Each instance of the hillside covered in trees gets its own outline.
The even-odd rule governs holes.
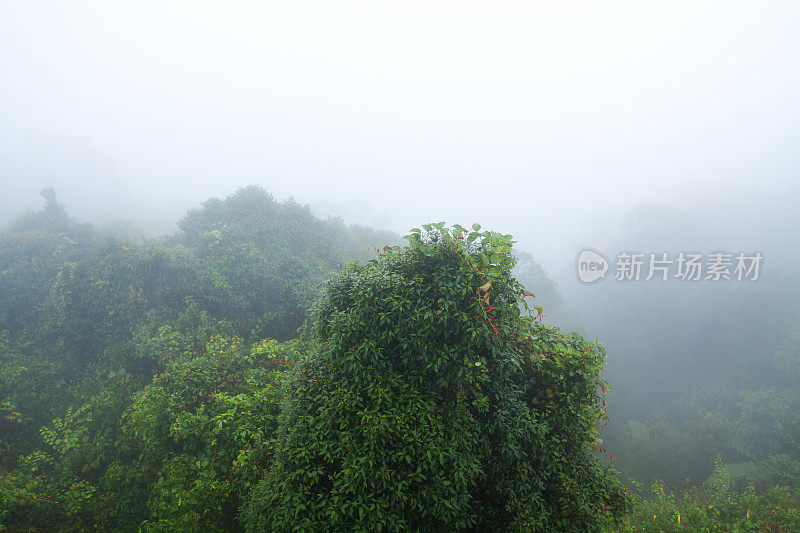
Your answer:
[[[677,493],[678,477],[645,489],[619,471],[618,452],[603,442],[609,386],[601,375],[607,357],[602,345],[542,322],[543,311],[565,305],[554,283],[529,254],[515,250],[512,235],[436,223],[412,230],[403,247],[398,235],[314,217],[306,206],[276,201],[262,188],[248,186],[223,200],[213,199],[185,214],[175,235],[145,239],[129,224],[98,227],[71,219],[51,189],[43,191],[45,208],[20,216],[0,233],[0,527],[50,531],[112,530],[127,531],[444,531],[791,531],[800,527],[795,376],[798,371],[794,332],[768,346],[775,354],[760,381],[782,385],[753,387],[741,418],[726,417],[724,388],[687,388],[682,398],[707,405],[685,428],[658,419],[613,430],[612,440],[640,472],[668,472],[667,463],[686,454],[714,470],[708,482]],[[741,451],[734,466],[713,458],[728,449]]]
[[[354,258],[374,256],[374,247],[397,241],[394,235],[317,219],[304,207],[291,202],[277,203],[261,188],[249,187],[224,200],[212,200],[185,215],[175,236],[153,239],[131,238],[130,231],[106,231],[70,219],[51,191],[44,191],[48,202],[42,211],[25,214],[4,230],[0,242],[0,460],[4,473],[0,490],[0,523],[48,529],[112,528],[183,529],[235,528],[240,498],[259,477],[261,457],[272,438],[280,409],[279,378],[309,349],[301,334],[307,311],[328,275]]]

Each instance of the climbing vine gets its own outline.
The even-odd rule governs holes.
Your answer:
[[[597,438],[597,419],[604,413],[600,390],[603,349],[574,334],[565,335],[540,323],[541,308],[528,309],[525,299],[533,296],[511,275],[515,262],[512,235],[435,223],[412,229],[406,247],[383,247],[372,260],[354,263],[329,282],[312,315],[315,351],[297,364],[285,388],[286,394],[278,426],[274,459],[242,512],[248,530],[478,530],[597,531],[624,507],[626,497],[613,476],[591,454]]]

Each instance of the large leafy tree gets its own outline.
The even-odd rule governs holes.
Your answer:
[[[514,264],[511,235],[434,224],[413,231],[405,248],[388,248],[375,259],[353,265],[329,283],[315,313],[315,334],[319,348],[298,365],[287,387],[274,459],[242,515],[249,530],[497,530],[514,529],[598,531],[609,517],[625,505],[625,493],[591,451],[597,444],[597,422],[605,416],[603,396],[606,387],[600,376],[604,351],[575,334],[565,335],[520,312],[525,290],[510,274]]]
[[[348,260],[365,253],[363,249],[395,241],[397,237],[390,233],[355,227],[348,228],[338,219],[321,220],[315,217],[307,206],[300,205],[291,200],[280,203],[261,187],[249,186],[224,199],[210,199],[201,208],[190,210],[179,224],[180,231],[176,240],[192,249],[195,255],[214,270],[218,278],[217,286],[225,289],[230,296],[212,307],[212,312],[240,325],[245,338],[255,340],[266,336],[284,339],[294,337],[306,318],[306,311],[316,297],[328,273],[333,269],[343,267]]]

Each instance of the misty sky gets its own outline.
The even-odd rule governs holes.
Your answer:
[[[641,203],[670,204],[690,211],[700,220],[724,220],[747,228],[756,213],[765,217],[764,229],[795,222],[800,163],[800,5],[796,2],[332,2],[37,2],[26,0],[0,3],[0,222],[4,223],[25,208],[41,206],[38,190],[52,184],[72,215],[100,220],[122,216],[157,229],[208,197],[227,195],[240,186],[258,182],[281,199],[290,195],[322,212],[402,231],[426,221],[473,222],[515,235],[550,268],[572,261],[576,245],[603,246],[617,234],[632,207]],[[745,243],[758,247],[763,229],[756,229]]]

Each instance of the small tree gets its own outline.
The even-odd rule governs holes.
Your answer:
[[[407,247],[385,248],[376,259],[352,265],[329,283],[313,317],[318,349],[297,366],[287,386],[274,460],[243,510],[243,521],[251,531],[408,530],[598,530],[628,500],[616,480],[591,453],[596,441],[598,420],[605,418],[605,383],[599,378],[605,351],[575,334],[564,335],[539,323],[540,305],[533,316],[521,313],[525,297],[533,297],[509,274],[514,264],[512,236],[439,223],[412,230]]]

